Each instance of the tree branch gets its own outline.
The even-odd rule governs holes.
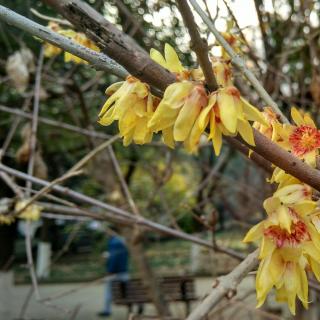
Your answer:
[[[82,203],[91,205],[96,206],[109,212],[113,214],[115,218],[123,218],[124,220],[133,221],[137,224],[141,225],[153,230],[179,238],[213,249],[212,243],[208,241],[204,240],[188,234],[162,225],[142,217],[138,217],[126,211],[100,201],[68,188],[58,185],[52,186],[52,190],[62,195],[70,197]],[[24,180],[30,181],[35,184],[46,187],[51,184],[47,181],[34,177],[22,172],[11,168],[4,165],[0,163],[0,171],[5,172],[11,175]],[[239,259],[243,258],[241,254],[235,252],[233,256]],[[216,250],[220,252],[224,252],[224,249],[219,246]],[[230,254],[230,250],[227,250],[229,254]]]
[[[94,131],[79,127],[66,123],[39,116],[38,120],[39,122],[40,123],[47,124],[47,125],[68,130],[82,135],[87,136],[94,138],[105,139],[109,139],[111,136],[102,132]],[[31,114],[20,109],[13,108],[2,105],[0,105],[0,111],[12,114],[21,117],[28,119],[32,119],[32,115]]]
[[[258,256],[258,250],[257,250],[247,256],[236,268],[227,275],[221,277],[216,280],[216,286],[212,290],[210,294],[197,306],[188,317],[187,320],[197,320],[204,319],[208,314],[220,301],[224,297],[231,299],[236,293],[236,289],[238,285],[245,276],[254,268],[255,268],[258,262],[257,258]]]
[[[189,6],[187,1],[183,0],[176,0],[180,12],[184,21],[184,23],[188,30],[191,38],[191,48],[196,54],[201,68],[203,72],[205,77],[206,83],[210,91],[215,91],[218,87],[215,77],[213,73],[212,66],[208,56],[208,45],[205,39],[202,39],[198,31],[197,25],[196,25],[193,14]]]
[[[59,47],[91,63],[93,67],[116,75],[121,78],[125,78],[128,74],[128,73],[123,67],[119,65],[114,61],[105,55],[92,50],[80,45],[69,39],[54,32],[49,29],[24,17],[5,7],[0,5],[0,20],[4,21],[41,39]]]
[[[76,27],[86,33],[101,49],[104,52],[123,66],[134,76],[147,83],[164,91],[167,86],[175,81],[176,77],[170,72],[151,60],[146,52],[140,47],[136,43],[132,38],[126,35],[111,23],[107,21],[104,17],[87,4],[81,1],[75,0],[43,0],[43,2],[53,7]]]

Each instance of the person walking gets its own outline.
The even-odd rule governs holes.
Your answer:
[[[111,316],[112,312],[112,281],[121,281],[125,282],[129,280],[128,266],[129,256],[127,247],[123,238],[116,234],[111,236],[111,237],[107,243],[107,251],[106,270],[108,275],[113,277],[110,279],[106,280],[105,289],[104,306],[104,310],[98,314],[101,317],[107,317]]]

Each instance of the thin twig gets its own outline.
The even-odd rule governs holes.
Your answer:
[[[38,62],[36,73],[35,82],[34,97],[33,114],[31,127],[30,146],[29,145],[30,153],[28,165],[28,175],[32,176],[34,171],[34,165],[36,148],[38,120],[39,108],[40,96],[41,76],[44,57],[44,50],[41,46]],[[30,274],[35,295],[37,300],[41,299],[38,287],[37,277],[35,272],[33,258],[32,253],[31,236],[31,232],[30,221],[27,221],[25,231],[25,241],[27,257]],[[30,196],[30,191],[32,187],[32,182],[27,180],[25,196],[28,197]]]
[[[16,195],[17,197],[22,199],[24,196],[24,195],[20,188],[13,180],[9,175],[4,172],[0,172],[0,176],[3,180],[11,189]]]
[[[140,213],[134,201],[128,186],[123,176],[119,163],[113,150],[112,146],[108,146],[108,151],[113,165],[115,169],[116,173],[121,185],[123,192],[132,211],[136,216],[140,216]]]
[[[67,26],[68,27],[72,27],[72,24],[68,21],[66,20],[53,17],[42,14],[33,8],[30,8],[30,11],[36,16],[44,20],[55,22],[61,25]]]
[[[135,224],[141,225],[153,230],[192,242],[209,248],[213,248],[211,242],[201,239],[189,234],[167,227],[142,217],[138,217],[133,215],[127,211],[121,209],[100,201],[68,188],[59,185],[55,185],[52,189],[57,192],[65,196],[68,196],[82,203],[93,205],[103,209],[113,215],[116,220],[120,218],[124,220],[134,221]],[[48,186],[49,182],[29,175],[20,171],[13,169],[2,164],[0,164],[0,170],[18,178],[31,181],[32,183],[37,184],[43,186]],[[220,248],[216,248],[217,251],[224,252],[224,248],[218,247]],[[240,258],[238,255],[234,257]]]
[[[78,162],[72,167],[67,171],[70,173],[80,169],[81,168],[87,163],[95,156],[103,150],[108,147],[117,140],[119,139],[119,135],[116,135],[99,145],[85,156]]]
[[[39,117],[38,119],[40,124],[41,123],[45,124],[62,129],[64,129],[77,133],[81,134],[85,136],[89,136],[93,138],[105,139],[109,139],[111,136],[102,132],[95,131],[82,128],[66,123],[59,121],[54,120],[43,117]],[[32,115],[19,109],[13,108],[8,107],[3,105],[0,105],[0,111],[1,111],[19,116],[19,117],[23,117],[27,119],[32,119]],[[5,149],[4,146],[2,149],[6,150]]]
[[[80,170],[78,171],[74,171],[68,172],[62,176],[54,180],[44,187],[29,199],[23,207],[14,213],[14,216],[18,217],[21,213],[25,210],[33,203],[45,194],[49,192],[55,185],[60,184],[66,180],[70,178],[78,175],[82,173],[82,171]]]
[[[13,122],[7,135],[3,143],[2,147],[0,151],[0,160],[1,162],[4,155],[5,155],[8,148],[20,123],[21,119],[21,117],[16,117]],[[33,94],[33,93],[26,98],[22,106],[22,110],[28,109],[27,108],[32,100]],[[30,119],[32,119],[32,115],[30,115]]]

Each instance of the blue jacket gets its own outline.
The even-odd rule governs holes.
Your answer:
[[[107,249],[109,254],[106,265],[107,272],[110,273],[119,273],[128,272],[128,251],[125,244],[124,240],[120,237],[116,236],[112,236],[109,240],[107,245]]]

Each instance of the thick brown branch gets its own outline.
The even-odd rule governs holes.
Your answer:
[[[265,170],[267,172],[271,174],[273,171],[272,164],[261,156],[255,152],[254,152],[250,155],[250,159],[261,168]],[[225,139],[230,145],[236,149],[246,157],[248,158],[250,149],[246,146],[236,139],[229,137],[225,137]]]
[[[313,168],[296,157],[292,154],[286,151],[256,130],[254,129],[254,137],[256,145],[254,147],[249,145],[238,136],[237,140],[246,145],[251,149],[256,152],[264,158],[274,164],[275,164],[286,172],[319,191],[320,191],[320,171]]]
[[[217,89],[217,85],[216,80],[214,76],[211,63],[209,59],[208,52],[208,45],[205,39],[202,39],[198,31],[197,25],[196,25],[193,14],[191,10],[187,1],[183,0],[176,0],[180,12],[184,21],[184,23],[188,30],[191,38],[191,48],[196,54],[200,65],[205,77],[206,83],[210,91],[213,91]]]
[[[175,81],[175,76],[168,71],[152,61],[144,50],[139,47],[133,39],[123,33],[86,3],[76,0],[44,0],[42,1],[54,7],[78,29],[86,33],[89,37],[95,41],[102,51],[122,65],[133,75],[145,82],[162,90]]]

